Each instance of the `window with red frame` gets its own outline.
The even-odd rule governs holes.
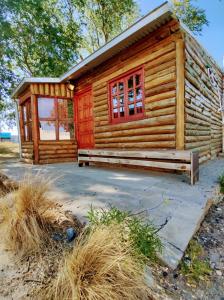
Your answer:
[[[144,115],[144,85],[143,70],[142,68],[127,74],[109,83],[110,93],[111,117],[112,123],[116,123],[134,120],[142,118]]]
[[[28,141],[26,142],[32,141],[32,124],[31,103],[31,99],[29,99],[25,101],[21,106],[22,110],[21,108],[22,118],[23,124],[22,124],[24,132],[24,141]]]
[[[69,140],[74,139],[74,128],[73,107],[73,101],[69,99],[54,98],[42,97],[38,97],[38,106],[39,128],[40,140]]]

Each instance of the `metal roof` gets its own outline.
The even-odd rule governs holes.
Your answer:
[[[65,73],[61,77],[57,78],[48,78],[50,77],[42,78],[32,77],[28,78],[24,78],[17,87],[12,94],[12,98],[16,98],[30,83],[60,83],[65,82],[70,79],[77,79],[83,74],[99,65],[122,50],[128,47],[148,34],[163,25],[170,20],[175,18],[174,13],[173,5],[166,1],[160,6],[150,12],[135,23],[103,46],[93,53],[77,64],[73,66]],[[190,30],[180,22],[180,26],[192,36],[196,39],[193,34]],[[216,62],[217,67],[220,68]]]
[[[27,77],[22,80],[13,92],[11,96],[15,98],[31,83],[56,83],[65,82],[70,79],[75,79],[79,77],[87,71],[92,69],[129,46],[145,36],[149,33],[155,30],[165,23],[173,18],[173,10],[171,5],[167,1],[160,6],[150,12],[127,29],[106,44],[77,64],[72,67],[64,74],[58,78],[40,77]]]

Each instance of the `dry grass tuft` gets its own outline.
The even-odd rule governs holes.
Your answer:
[[[50,188],[50,181],[44,177],[39,175],[26,175],[24,179],[19,183],[18,190],[14,191],[9,195],[11,199],[11,204],[7,204],[2,201],[1,207],[1,211],[3,226],[5,230],[5,241],[8,248],[21,257],[28,255],[34,252],[40,251],[42,245],[49,241],[49,232],[53,223],[56,220],[52,220],[50,213],[46,214],[47,211],[55,209],[57,205],[54,201],[49,199],[47,195]]]
[[[150,292],[144,280],[144,274],[143,267],[135,256],[132,255],[132,247],[130,243],[120,239],[120,227],[117,225],[100,226],[88,234],[83,234],[79,237],[73,251],[64,260],[59,269],[57,277],[48,292],[48,298],[53,299],[97,300],[103,300],[108,299],[113,300],[130,299],[128,300],[146,299],[150,299]]]

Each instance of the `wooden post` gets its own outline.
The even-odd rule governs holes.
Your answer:
[[[20,134],[21,143],[22,142],[24,142],[25,138],[24,128],[23,115],[21,104],[20,106],[18,102],[19,117]]]
[[[32,120],[32,130],[33,140],[34,158],[34,164],[38,164],[39,162],[39,130],[38,117],[37,100],[37,96],[33,95],[32,94],[31,98]]]
[[[199,152],[197,151],[193,152],[191,152],[191,172],[190,177],[191,175],[191,185],[194,185],[199,179]]]
[[[185,52],[184,54],[185,49],[184,40],[179,38],[176,42],[176,73],[177,77],[176,86],[176,149],[179,150],[183,150],[185,146],[185,134],[184,130],[185,124]]]

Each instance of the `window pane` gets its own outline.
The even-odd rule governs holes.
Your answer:
[[[124,117],[125,113],[124,111],[124,107],[120,107],[120,117]]]
[[[128,100],[129,102],[133,102],[134,100],[134,91],[132,90],[128,92]]]
[[[63,99],[58,99],[58,113],[59,119],[64,119],[73,118],[73,102],[71,100]]]
[[[122,92],[123,92],[124,88],[124,83],[123,82],[119,82],[119,91]]]
[[[120,94],[120,105],[123,106],[124,104],[124,94]]]
[[[27,120],[27,110],[25,105],[22,106],[23,112],[23,114],[24,122],[28,121]]]
[[[25,141],[29,141],[29,138],[28,127],[26,124],[24,127],[24,135]]]
[[[74,138],[74,123],[73,121],[67,122],[69,121],[63,121],[59,122],[59,139],[62,140],[69,140]]]
[[[130,78],[129,76],[128,83],[128,88],[133,88],[133,76],[131,76]]]
[[[132,105],[129,105],[129,115],[134,115],[135,113],[134,108],[134,104],[130,104]]]
[[[118,101],[116,97],[114,97],[113,100],[113,107],[117,107],[118,103]]]
[[[112,88],[112,94],[116,94],[117,92],[117,84],[114,84]]]
[[[41,121],[39,122],[40,140],[56,140],[56,126],[54,121]]]
[[[113,116],[114,118],[118,118],[118,109],[116,108],[114,109],[113,110]]]
[[[142,113],[143,111],[142,107],[143,105],[141,101],[136,103],[136,106],[137,110],[136,108],[137,112],[138,113]]]
[[[141,82],[140,77],[141,79],[140,74],[136,74],[135,77],[135,82],[136,86],[140,84]]]
[[[137,100],[141,100],[142,98],[142,87],[141,89],[140,87],[136,89],[136,98]]]
[[[39,118],[55,118],[55,110],[54,99],[52,98],[38,98],[38,112]]]
[[[30,122],[29,124],[28,122],[28,127],[29,137],[29,141],[32,141],[32,122]]]

